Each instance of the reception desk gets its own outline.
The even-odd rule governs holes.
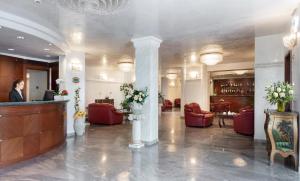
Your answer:
[[[37,156],[50,150],[55,147],[60,145],[65,142],[66,134],[66,120],[65,105],[67,101],[39,101],[35,102],[7,103],[0,103],[0,167],[1,167]]]

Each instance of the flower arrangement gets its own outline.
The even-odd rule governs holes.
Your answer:
[[[86,114],[86,112],[80,110],[79,104],[80,100],[80,96],[79,91],[80,93],[80,88],[78,87],[75,91],[75,98],[74,96],[75,100],[75,104],[74,107],[75,111],[74,116],[73,115],[74,120],[78,120],[82,118],[84,118],[84,117]]]
[[[62,96],[67,96],[68,95],[68,91],[66,90],[62,90],[60,94]]]
[[[124,93],[125,99],[123,102],[125,101],[128,104],[136,103],[142,105],[143,105],[145,101],[148,96],[148,92],[147,88],[144,90],[138,90],[134,88],[133,84],[123,84],[120,88],[120,90]]]
[[[284,112],[285,110],[285,105],[294,99],[294,88],[291,84],[284,82],[276,82],[278,83],[273,83],[273,84],[269,86],[265,89],[267,93],[266,99],[269,103],[273,105],[277,104],[277,110],[280,112]]]

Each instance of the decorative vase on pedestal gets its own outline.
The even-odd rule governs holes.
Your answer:
[[[74,129],[77,136],[82,136],[85,132],[85,119],[83,118],[79,118],[81,119],[74,120]]]
[[[131,120],[133,124],[132,125],[132,143],[130,144],[129,145],[130,148],[133,148],[138,149],[144,147],[144,145],[141,140],[141,120],[142,120],[144,116],[142,112],[142,105],[135,103],[133,103],[131,107],[132,107],[133,112],[134,113],[129,115],[129,120]]]
[[[286,103],[284,102],[278,102],[277,105],[277,111],[280,112],[285,112],[286,108]]]

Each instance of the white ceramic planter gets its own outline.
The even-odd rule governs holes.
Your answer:
[[[74,129],[77,136],[82,136],[85,132],[85,120],[84,118],[80,118],[82,119],[74,120]]]

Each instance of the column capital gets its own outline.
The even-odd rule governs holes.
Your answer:
[[[137,47],[143,46],[151,44],[157,47],[157,49],[160,45],[162,41],[162,40],[154,36],[145,36],[147,37],[143,37],[135,38],[131,39],[131,42],[133,42],[134,46]]]

